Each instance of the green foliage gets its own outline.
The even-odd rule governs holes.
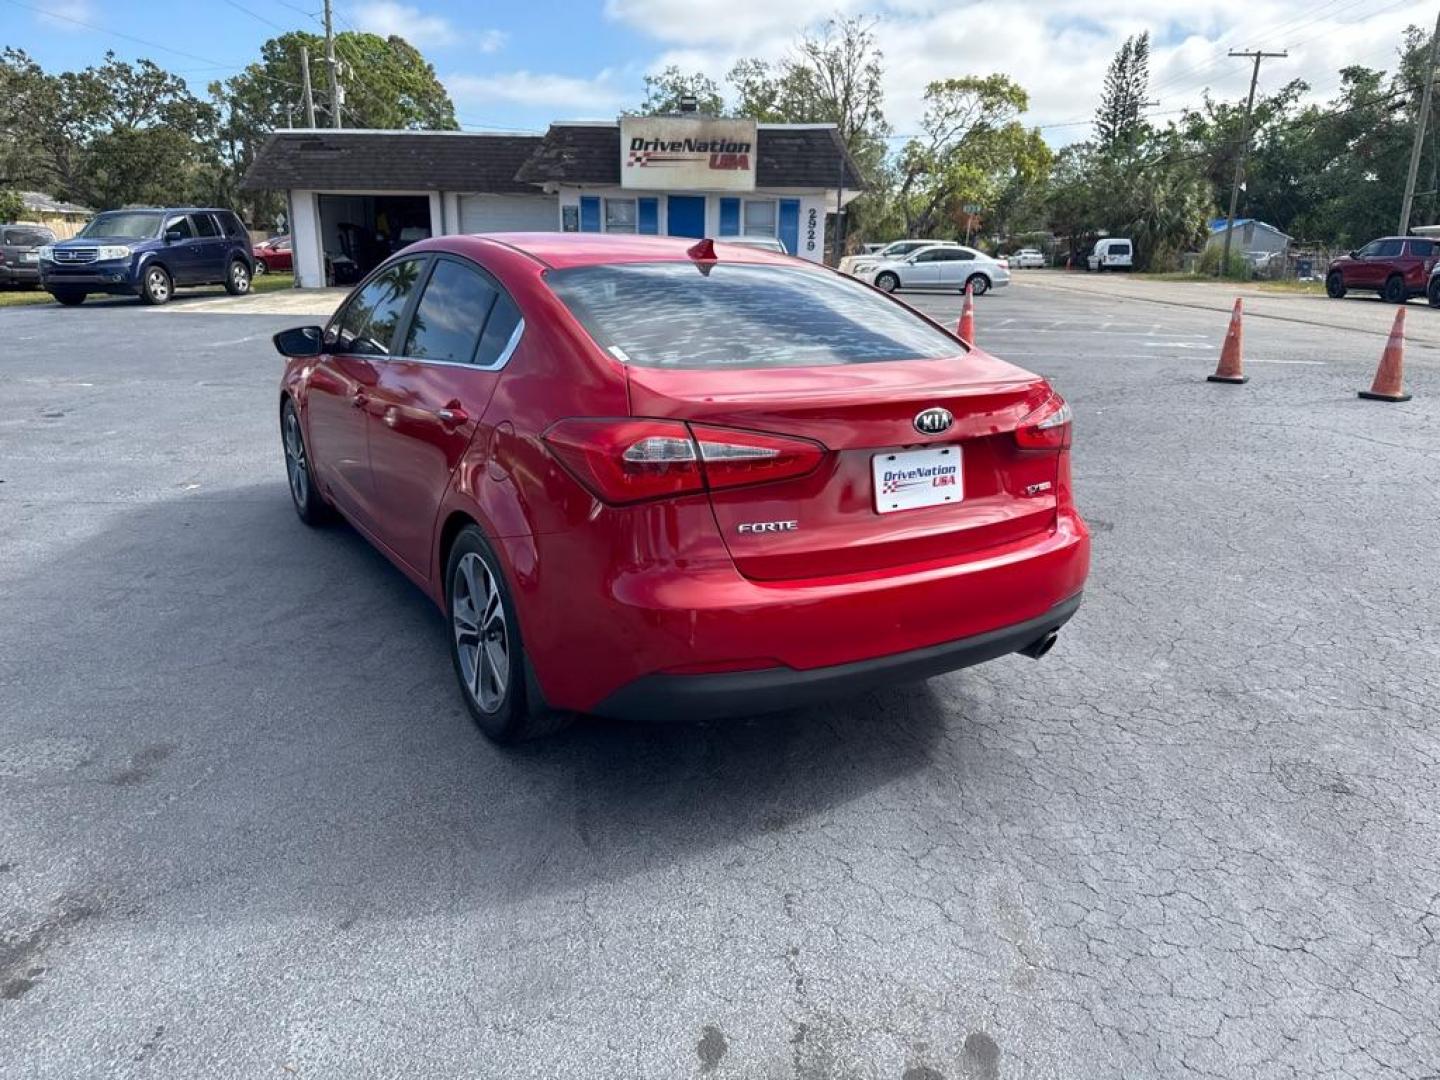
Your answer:
[[[899,156],[896,198],[907,236],[934,236],[941,227],[959,229],[966,205],[991,206],[1010,183],[1031,183],[1047,175],[1053,155],[1037,130],[1025,128],[1017,119],[1029,105],[1025,90],[1003,74],[968,76],[931,82],[925,92],[926,107],[919,136],[908,141]]]
[[[1149,31],[1127,38],[1112,60],[1106,76],[1101,102],[1096,114],[1095,136],[1102,149],[1109,151],[1125,145],[1133,145],[1142,134],[1144,127],[1142,112],[1148,96],[1150,43]]]
[[[13,222],[22,218],[24,210],[22,198],[17,192],[0,189],[0,222]]]
[[[663,115],[680,113],[682,98],[694,97],[699,113],[710,115],[723,115],[724,101],[714,80],[702,73],[685,73],[672,64],[658,74],[648,74],[644,77],[645,97],[635,115]]]
[[[1243,254],[1232,247],[1230,258],[1225,264],[1225,272],[1221,275],[1221,266],[1223,261],[1223,248],[1218,242],[1204,247],[1199,262],[1199,270],[1202,275],[1219,276],[1239,280],[1249,280],[1253,275],[1253,268]]]

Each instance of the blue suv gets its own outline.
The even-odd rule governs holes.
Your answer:
[[[82,303],[89,292],[138,296],[145,304],[165,304],[173,295],[176,287],[222,283],[231,295],[242,295],[250,291],[253,265],[249,235],[239,218],[230,210],[207,208],[139,208],[102,212],[92,219],[74,238],[41,247],[39,264],[41,284],[59,302],[70,307]]]

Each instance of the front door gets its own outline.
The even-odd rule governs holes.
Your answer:
[[[504,367],[524,330],[517,306],[491,276],[473,264],[450,256],[438,256],[395,353],[382,367],[370,424],[370,457],[377,513],[377,536],[423,579],[431,578],[431,558],[439,508],[458,464],[477,435],[486,446],[492,434],[483,418]]]
[[[667,234],[671,236],[701,239],[705,236],[705,198],[701,196],[686,196],[670,195],[667,200]]]
[[[375,496],[370,457],[370,418],[379,408],[375,400],[386,358],[391,355],[395,333],[425,263],[424,259],[408,259],[392,265],[351,296],[325,331],[325,349],[311,377],[307,399],[307,423],[310,460],[318,478],[340,509],[363,526],[374,531],[376,525]]]
[[[161,257],[175,285],[191,284],[199,280],[202,248],[189,215],[181,214],[167,217],[162,235],[166,238],[166,246]],[[179,234],[172,240],[172,234]]]

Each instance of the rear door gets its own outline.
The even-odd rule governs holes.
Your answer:
[[[1412,291],[1421,291],[1426,287],[1430,271],[1435,263],[1436,241],[1425,239],[1409,239],[1407,245],[1403,273],[1407,288]]]
[[[396,352],[382,366],[372,396],[370,452],[378,536],[423,579],[430,577],[430,558],[438,509],[455,470],[477,432],[489,443],[483,417],[503,370],[524,331],[517,305],[492,276],[474,264],[450,255],[436,257]]]
[[[740,573],[757,580],[820,578],[950,561],[971,552],[996,549],[1054,527],[1058,457],[1021,453],[1012,433],[1021,420],[1049,398],[1044,380],[966,347],[906,307],[830,272],[720,264],[701,275],[692,267],[584,268],[551,275],[552,285],[606,351],[625,361],[634,416],[681,419],[691,424],[807,439],[827,449],[819,467],[805,477],[710,491],[716,523]]]
[[[194,247],[196,252],[195,269],[196,281],[206,283],[223,281],[225,277],[228,244],[214,215],[207,213],[193,213],[190,217],[195,236]]]

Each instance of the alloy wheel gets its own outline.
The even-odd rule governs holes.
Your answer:
[[[242,294],[248,291],[250,286],[250,273],[242,262],[236,261],[231,267],[231,281],[234,292]]]
[[[292,494],[297,506],[303,510],[307,502],[309,491],[308,466],[304,443],[295,411],[291,409],[286,412],[284,430],[284,445],[287,473]]]
[[[170,286],[168,277],[162,270],[152,269],[147,276],[146,287],[152,299],[158,303],[162,303],[169,298]]]
[[[504,704],[510,673],[510,642],[504,607],[498,582],[486,562],[476,553],[466,553],[457,565],[452,590],[451,610],[453,627],[463,682],[478,706],[486,713],[496,713]]]

